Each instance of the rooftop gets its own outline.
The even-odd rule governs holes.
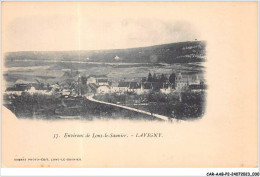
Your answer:
[[[201,84],[195,85],[196,84],[193,85],[189,85],[189,88],[192,90],[201,89],[205,89],[206,87],[206,85]]]
[[[136,89],[141,88],[141,84],[137,82],[130,82],[129,85],[130,89]]]
[[[129,87],[129,82],[119,82],[118,85],[118,87]]]
[[[105,75],[96,75],[90,74],[92,75],[87,76],[87,78],[93,77],[96,78],[107,78],[107,76]]]
[[[98,82],[108,82],[108,79],[102,79],[104,78],[100,79],[97,79]]]

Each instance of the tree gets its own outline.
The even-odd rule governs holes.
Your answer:
[[[176,78],[175,73],[172,73],[169,77],[169,81],[172,85],[173,83],[173,88],[175,88],[175,80]]]
[[[82,76],[81,78],[81,82],[84,86],[85,84],[86,86],[87,80],[86,76]]]
[[[175,83],[175,77],[176,79],[175,73],[172,73],[169,77],[169,82],[173,84]]]
[[[157,82],[157,77],[155,73],[154,72],[152,79],[153,82]]]
[[[148,82],[152,82],[153,80],[151,73],[149,72],[147,80]]]
[[[162,82],[163,83],[167,81],[167,78],[163,73],[160,77],[159,82]]]

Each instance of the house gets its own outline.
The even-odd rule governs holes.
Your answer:
[[[110,86],[110,92],[113,93],[119,93],[119,89],[120,90],[118,86],[118,83],[114,82],[112,82]]]
[[[95,93],[98,87],[99,86],[93,83],[89,83],[91,84],[88,84],[89,90],[94,93]]]
[[[111,93],[117,93],[122,94],[120,93],[130,92],[130,88],[129,85],[130,87],[130,82],[121,82],[117,83],[111,83],[110,89]]]
[[[71,91],[68,89],[63,89],[62,91],[62,95],[66,95],[67,96],[71,94]]]
[[[155,82],[120,82],[118,83],[114,82],[110,84],[110,88],[109,86],[106,86],[110,89],[110,93],[120,93],[118,94],[127,93],[135,93],[139,95],[144,94],[150,93],[152,91],[156,91],[156,92],[160,91],[162,93],[166,94],[170,94],[174,89],[174,84],[169,83]],[[104,91],[107,89],[105,87],[103,88],[104,92],[108,93],[108,91]],[[185,84],[186,85],[187,85],[186,81]]]
[[[42,89],[36,89],[34,85],[33,87],[32,84],[16,84],[12,87],[8,87],[5,92],[7,94],[21,95],[23,93],[21,92],[26,92],[32,94],[36,93],[41,94],[46,94],[47,92],[47,88],[45,89],[46,88]]]
[[[108,82],[107,76],[105,75],[89,75],[87,78],[87,84],[91,84],[102,85],[109,85]]]
[[[88,77],[87,80],[87,84],[96,84],[97,82],[95,77]]]
[[[101,78],[97,78],[96,81],[97,85],[102,86],[100,85],[104,85],[108,86],[109,84],[109,83],[108,79]]]
[[[172,88],[172,84],[168,83],[163,83],[163,86],[160,90],[161,93],[166,94],[170,94],[171,93],[173,89]]]
[[[189,85],[189,90],[192,92],[200,92],[205,90],[206,89],[206,85],[202,84],[195,84],[197,85],[193,84],[195,85]]]
[[[30,93],[35,93],[36,91],[35,87],[31,86],[30,89],[29,87],[27,91]]]
[[[198,85],[203,81],[199,78],[198,74],[194,74],[190,75],[186,74],[187,75],[182,75],[180,72],[176,78],[175,84],[176,86],[176,90],[180,91],[182,90],[189,89],[189,86],[192,85]]]
[[[142,85],[141,92],[144,93],[150,93],[151,92],[153,88],[153,84],[149,82],[144,82],[146,83],[142,83]]]
[[[119,81],[118,86],[119,93],[123,93],[128,92],[130,91],[129,84],[131,83],[127,82],[120,82]]]
[[[109,86],[105,85],[101,85],[103,86],[99,86],[96,91],[96,93],[101,94],[103,94],[110,93],[110,89]]]
[[[135,92],[139,89],[141,89],[141,84],[137,82],[129,82],[129,91],[131,92]]]
[[[178,90],[178,91],[186,89],[188,87],[189,83],[188,77],[184,78],[180,72],[176,78],[176,82],[175,80],[176,84],[175,82],[176,86],[176,90]]]
[[[51,89],[49,93],[50,94],[56,93],[60,92],[61,88],[60,90],[60,85],[58,83],[54,83],[56,84],[52,84],[51,87],[50,85]]]
[[[194,75],[190,76],[192,77],[188,77],[190,78],[189,81],[189,85],[193,85],[192,84],[196,85],[200,84],[201,81],[200,80],[198,74]]]
[[[119,60],[121,58],[117,56],[114,57],[115,60]]]
[[[5,91],[6,94],[10,95],[14,94],[15,95],[21,95],[23,91],[24,92],[27,91],[29,89],[27,84],[15,84],[15,86],[13,87],[8,87]]]
[[[138,83],[136,84],[132,84],[131,88],[133,92],[137,94],[138,95],[145,94],[143,93],[148,92],[144,90],[144,83]]]
[[[158,91],[163,88],[163,83],[157,82],[142,82],[144,83],[140,83],[134,91],[136,92],[134,93],[136,93],[140,95],[140,94],[144,94],[149,93],[154,90],[157,91]]]

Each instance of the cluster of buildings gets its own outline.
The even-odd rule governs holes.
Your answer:
[[[168,94],[173,90],[173,84],[166,83],[148,82],[120,82],[116,83],[112,83],[111,85],[104,85],[97,87],[96,92],[98,94],[113,93],[117,93],[121,94],[126,93],[135,93],[139,95],[143,94],[148,93],[157,88],[163,93]]]
[[[23,81],[22,80],[18,80],[14,85],[15,86],[9,87],[5,90],[5,93],[9,94],[20,95],[23,93],[21,92],[36,93],[49,94],[50,90],[46,87],[41,87],[38,83]]]
[[[203,82],[199,79],[198,75],[190,76],[179,73],[175,79],[175,83],[170,83],[169,81],[163,82],[138,82],[128,81],[130,82],[125,81],[113,82],[105,75],[90,75],[86,78],[86,82],[84,83],[87,88],[88,92],[91,92],[97,94],[115,93],[119,94],[130,93],[134,93],[139,95],[148,93],[152,91],[156,91],[165,94],[169,94],[173,92],[179,91],[179,92],[188,90],[194,92],[199,92],[204,90],[205,86]],[[9,94],[21,95],[23,91],[32,94],[34,93],[50,95],[57,94],[65,96],[77,96],[82,95],[81,86],[82,88],[82,83],[80,77],[75,82],[77,87],[71,88],[66,88],[61,85],[57,83],[51,85],[45,86],[40,83],[32,83],[20,80],[16,82],[14,86],[6,89],[6,93]]]
[[[24,92],[31,94],[37,93],[40,94],[52,95],[53,94],[61,91],[60,88],[61,87],[57,84],[56,83],[52,85],[44,86],[44,84],[40,83],[24,81],[25,80],[17,80],[13,87],[8,87],[5,91],[6,94],[11,95],[20,95]]]
[[[126,93],[135,93],[139,95],[148,93],[152,91],[158,91],[164,94],[169,94],[176,91],[184,91],[189,90],[193,92],[199,92],[204,90],[205,86],[203,82],[199,79],[198,75],[192,76],[185,75],[184,77],[180,72],[176,77],[175,82],[176,83],[164,82],[134,82],[130,81],[128,82],[124,81],[118,82],[110,82],[108,78],[104,75],[100,76],[96,76],[92,75],[88,77],[87,82],[93,92],[98,94],[115,93],[121,94]]]

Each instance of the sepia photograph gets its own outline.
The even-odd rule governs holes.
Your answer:
[[[103,119],[115,119],[119,118],[134,119],[160,120],[164,121],[197,119],[202,117],[205,109],[205,95],[206,85],[204,77],[205,68],[202,63],[206,62],[206,42],[195,39],[191,41],[180,42],[143,47],[122,49],[66,51],[21,51],[9,52],[5,54],[5,70],[3,76],[6,82],[6,87],[4,95],[4,106],[13,112],[18,118],[47,119],[84,119],[88,120]],[[190,32],[188,28],[187,31],[178,30],[179,35],[183,35]],[[180,23],[175,28],[183,28],[184,24]],[[129,21],[127,25],[139,25],[133,24]],[[115,26],[112,23],[107,25]]]

